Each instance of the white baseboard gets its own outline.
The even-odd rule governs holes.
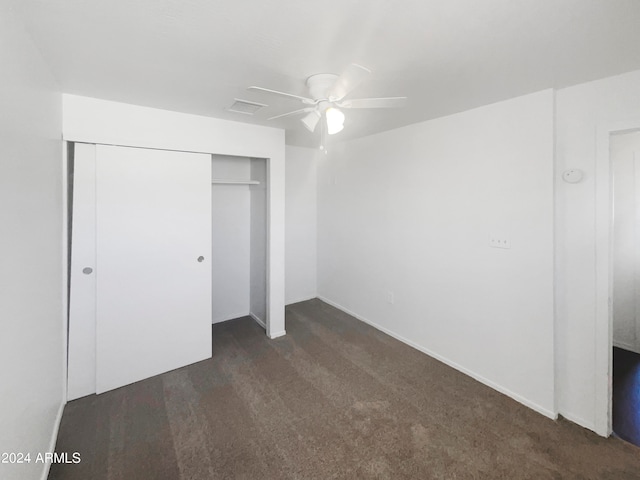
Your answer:
[[[253,313],[248,314],[266,331],[267,331],[266,325],[265,322],[256,315]],[[286,331],[282,329],[282,331],[267,335],[270,339],[274,339],[286,335]]]
[[[558,414],[533,402],[522,396],[480,375],[475,372],[460,365],[435,352],[412,341],[353,312],[337,303],[319,295],[318,298],[324,302],[337,308],[363,322],[416,349],[429,356],[434,358],[459,371],[490,387],[495,390],[506,395],[522,404],[547,417],[556,421]]]
[[[264,321],[252,312],[250,312],[249,315],[250,316],[254,319],[254,321],[264,329],[266,330],[266,325]]]
[[[586,420],[578,416],[572,415],[574,414],[564,412],[560,412],[560,415],[566,419],[578,425],[597,433],[602,436],[609,436],[607,435],[603,435],[598,433],[594,422]]]
[[[250,315],[250,312],[244,312],[231,315],[226,315],[226,316],[213,319],[211,323],[214,324],[219,323],[238,318],[245,317]]]
[[[313,294],[312,296],[307,297],[291,301],[287,301],[285,305],[286,306],[314,299],[318,298],[317,294]]]
[[[60,426],[63,413],[66,402],[62,401],[60,406],[58,410],[55,420],[51,438],[49,446],[48,452],[54,452],[56,444]],[[41,478],[43,480],[47,480],[51,466],[51,462],[45,462],[43,466],[43,472]]]
[[[275,339],[286,335],[286,331],[284,330],[282,330],[282,331],[270,334],[271,335],[268,335],[270,339]]]

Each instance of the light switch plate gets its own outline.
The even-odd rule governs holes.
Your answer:
[[[394,304],[395,302],[395,296],[393,292],[389,291],[386,292],[387,303],[390,304]]]

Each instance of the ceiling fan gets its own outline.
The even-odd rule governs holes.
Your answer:
[[[269,120],[307,113],[300,121],[308,130],[313,132],[324,115],[327,127],[326,131],[329,135],[337,133],[343,129],[345,116],[341,109],[384,108],[390,108],[403,107],[407,97],[364,98],[356,99],[345,99],[359,84],[371,74],[370,70],[360,65],[352,64],[340,75],[322,73],[313,75],[305,81],[309,91],[310,97],[306,97],[256,86],[249,86],[248,90],[255,90],[297,99],[307,106],[303,108],[269,118]]]

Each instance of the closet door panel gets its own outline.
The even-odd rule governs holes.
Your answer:
[[[210,155],[98,145],[96,152],[96,220],[97,283],[96,328],[96,390],[100,393],[211,357],[211,196],[210,175],[211,164]]]

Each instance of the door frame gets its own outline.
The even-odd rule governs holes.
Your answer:
[[[284,130],[214,118],[67,94],[63,94],[63,137],[65,141],[201,153],[226,155],[266,159],[268,189],[267,194],[267,260],[266,264],[267,288],[266,335],[272,339],[285,335],[285,260],[284,256],[285,226],[284,198],[285,182],[285,141]]]
[[[613,289],[613,181],[610,151],[610,139],[612,135],[628,133],[640,130],[640,117],[623,121],[602,125],[597,128],[596,145],[595,186],[595,267],[596,278],[595,293],[596,314],[595,329],[595,431],[602,436],[610,436],[612,432],[612,387],[613,363],[612,359],[613,339],[613,311],[612,307]]]

